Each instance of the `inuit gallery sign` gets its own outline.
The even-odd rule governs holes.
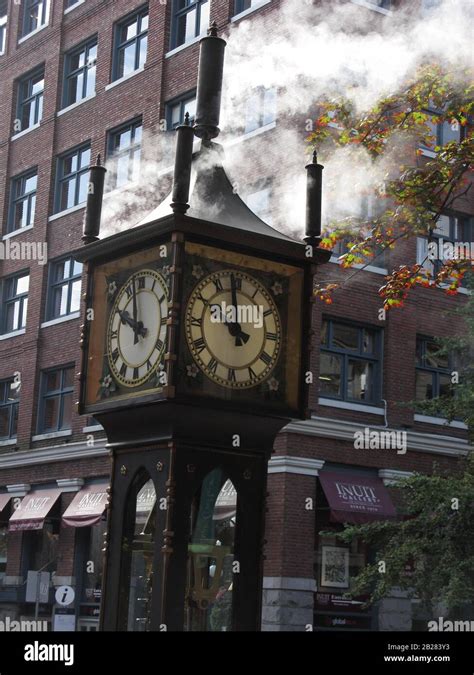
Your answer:
[[[396,512],[386,488],[381,480],[377,477],[329,472],[321,472],[320,480],[331,510],[331,516],[339,522],[360,522],[383,518],[392,518],[396,516]]]

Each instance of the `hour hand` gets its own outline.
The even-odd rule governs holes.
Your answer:
[[[121,319],[121,322],[130,326],[134,331],[135,335],[140,335],[144,338],[147,334],[148,330],[146,329],[141,321],[135,321],[126,310],[120,310],[118,313]]]

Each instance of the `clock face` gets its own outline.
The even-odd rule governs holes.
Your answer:
[[[240,390],[257,386],[268,378],[278,362],[282,343],[280,314],[270,294],[262,283],[246,272],[232,269],[224,269],[212,273],[202,278],[191,293],[185,312],[185,328],[187,344],[197,366],[210,379],[219,385],[233,389]]]
[[[168,315],[168,295],[166,283],[160,273],[152,269],[142,269],[130,275],[118,290],[109,316],[106,345],[108,366],[113,377],[119,385],[129,388],[139,387],[155,373],[162,360],[165,347],[166,331],[166,323]]]

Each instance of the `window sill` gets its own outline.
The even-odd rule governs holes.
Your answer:
[[[4,447],[13,446],[17,445],[17,438],[12,438],[8,439],[0,440],[0,447]]]
[[[33,37],[39,33],[49,26],[49,21],[43,25],[28,34],[24,36],[18,40],[18,45],[19,45],[25,42],[32,37]]]
[[[351,269],[357,269],[382,275],[388,275],[388,270],[384,268],[379,267],[370,265],[365,266],[361,264],[354,264]],[[332,256],[329,261],[331,263],[338,264],[340,265],[338,258],[336,256]]]
[[[276,120],[270,123],[249,132],[241,135],[232,140],[227,143],[224,143],[225,147],[230,147],[266,132],[276,127]]]
[[[68,315],[47,321],[42,323],[40,327],[44,328],[67,322],[68,321],[74,320],[80,317],[80,312],[76,312]]]
[[[32,436],[31,441],[33,442],[46,440],[63,437],[72,436],[72,430],[65,430],[63,431],[59,431],[41,434]]]
[[[54,214],[48,218],[48,222],[51,222],[60,218],[85,208],[86,204],[87,203],[82,203],[70,208]]]
[[[242,19],[263,7],[271,2],[271,0],[262,0],[253,6],[243,11],[238,14],[231,17],[230,22],[236,22]]]
[[[25,232],[30,231],[33,229],[33,225],[30,225],[23,228],[19,228],[19,229],[12,232],[6,233],[8,234],[3,235],[2,240],[7,240],[19,235],[23,234]]]
[[[103,432],[104,430],[103,426],[99,424],[97,425],[83,427],[82,432],[86,434],[90,433],[99,432]]]
[[[136,75],[140,73],[144,72],[144,67],[142,67],[110,83],[105,87],[105,91],[107,91],[117,86],[126,81],[127,81]]]
[[[205,37],[206,33],[205,32],[200,35],[171,50],[165,54],[165,59],[171,57],[189,47],[199,42],[202,37]]]
[[[62,109],[56,113],[56,117],[59,117],[74,109],[92,99],[96,96],[95,91],[94,94],[93,94],[78,101]]]
[[[393,16],[393,10],[384,8],[378,6],[374,3],[372,3],[368,0],[350,0],[355,4],[362,6],[387,16]]]
[[[24,130],[13,135],[10,140],[13,141],[40,127],[40,122],[39,122]]]
[[[19,336],[25,334],[26,330],[26,329],[24,328],[1,335],[0,336],[0,341],[5,340]]]
[[[318,398],[318,405],[332,407],[360,412],[364,412],[376,415],[380,415],[383,416],[385,412],[383,408],[375,406],[363,404],[341,401],[333,399],[323,398]]]
[[[414,414],[414,422],[420,422],[430,424],[446,426],[453,428],[464,429],[468,428],[466,424],[460,421],[456,421],[448,422],[446,418],[432,416],[420,414]]]
[[[69,7],[64,10],[64,15],[68,14],[81,5],[84,4],[85,0],[78,0],[75,4]]]

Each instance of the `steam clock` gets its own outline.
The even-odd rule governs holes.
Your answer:
[[[307,244],[279,233],[255,216],[234,192],[222,166],[222,147],[213,141],[217,134],[225,43],[213,27],[201,42],[196,120],[193,128],[187,122],[178,128],[173,190],[156,212],[138,226],[101,240],[98,235],[104,168],[91,167],[91,185],[84,230],[85,247],[75,256],[86,264],[88,276],[86,303],[90,320],[83,326],[80,412],[96,417],[106,431],[113,466],[109,501],[101,625],[104,630],[259,630],[267,464],[276,434],[291,418],[304,418],[307,409],[304,374],[308,367],[311,293],[315,263],[327,261],[328,254],[317,248],[320,223],[320,166],[314,161],[308,167]],[[200,150],[193,154],[193,139],[200,138]]]

